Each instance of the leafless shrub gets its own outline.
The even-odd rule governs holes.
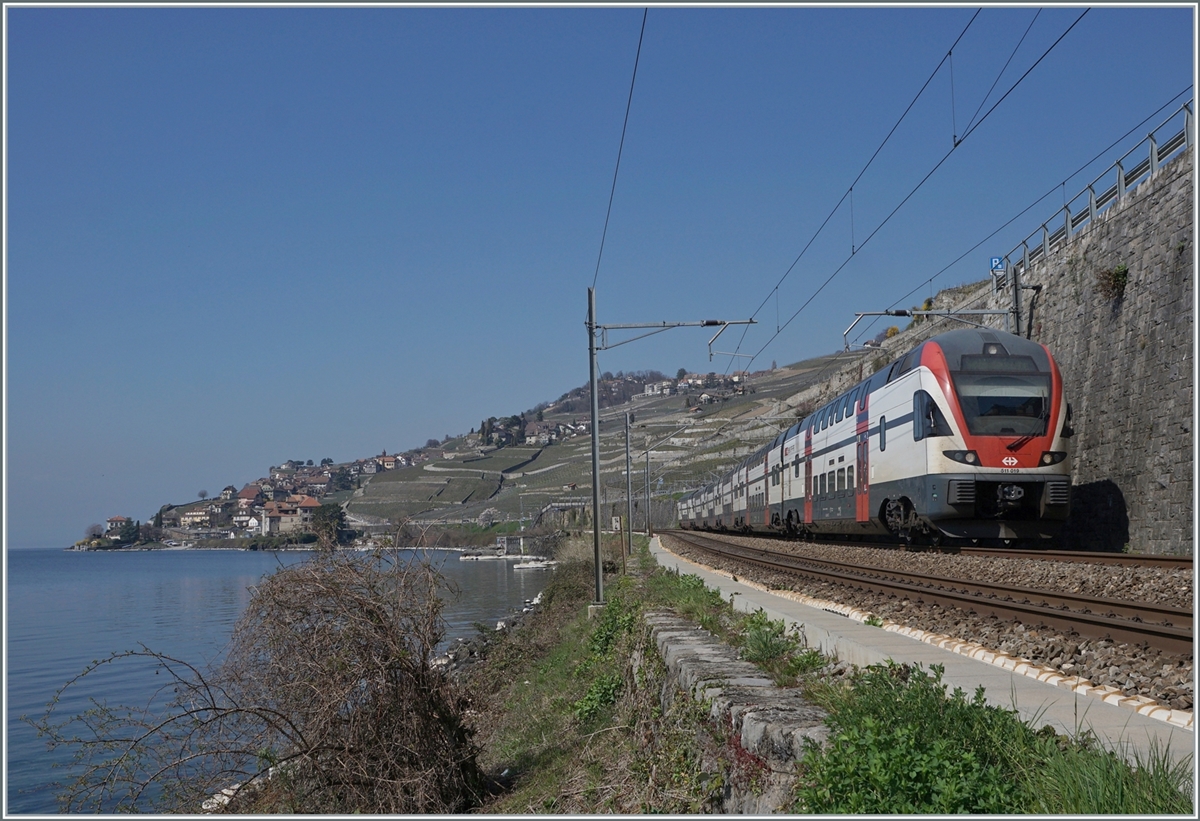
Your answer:
[[[67,811],[133,810],[328,813],[454,813],[475,804],[482,786],[475,747],[463,722],[467,697],[430,663],[443,630],[439,592],[445,581],[428,565],[383,553],[324,553],[307,562],[282,569],[257,586],[220,665],[208,671],[145,648],[99,661],[66,686],[77,686],[100,667],[128,658],[151,659],[167,676],[168,704],[164,710],[96,707],[56,725],[50,710],[39,725],[52,744],[74,748],[80,776],[65,788],[62,807]]]

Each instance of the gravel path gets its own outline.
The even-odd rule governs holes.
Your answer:
[[[1107,641],[1068,636],[1051,629],[1041,630],[968,613],[960,609],[926,605],[766,571],[717,560],[668,536],[670,550],[698,563],[731,572],[764,585],[793,590],[813,597],[854,606],[901,625],[952,636],[1090,680],[1093,684],[1119,687],[1126,695],[1144,695],[1174,709],[1192,710],[1194,696],[1193,657]],[[1193,575],[1192,570],[1115,566],[940,554],[790,542],[750,537],[721,537],[740,544],[801,555],[974,580],[985,580],[1034,588],[1164,604],[1191,610],[1193,602]]]

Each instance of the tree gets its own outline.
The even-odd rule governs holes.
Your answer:
[[[544,422],[544,414],[542,409],[539,409],[536,414],[536,418],[538,422]]]
[[[313,464],[314,464],[312,459],[308,459],[306,462],[306,466],[313,466]]]
[[[328,466],[334,464],[334,459],[326,457],[328,458],[323,458],[320,462],[320,466],[325,467],[323,466]]]
[[[438,447],[440,443],[438,439],[432,438],[428,438],[425,444],[425,448],[434,448]]]
[[[105,533],[104,528],[100,523],[93,523],[88,526],[85,531],[85,538],[96,538],[101,536]]]
[[[198,498],[202,500],[206,499],[209,494],[206,489],[202,489],[198,491]]]
[[[319,552],[313,559],[281,569],[255,586],[219,666],[204,668],[144,647],[95,662],[62,689],[37,726],[55,747],[74,752],[81,773],[64,794],[64,812],[154,811],[195,813],[202,808],[246,815],[298,811],[317,814],[454,814],[471,810],[483,797],[484,781],[465,719],[468,703],[463,690],[431,663],[444,631],[440,591],[446,583],[429,564],[381,552],[367,553]],[[99,706],[65,720],[53,713],[67,688],[90,685],[89,676],[124,661],[153,663],[166,680],[158,692],[166,699],[139,708]],[[229,789],[226,800],[214,801],[213,794]]]
[[[687,370],[684,368],[679,368],[676,375],[676,381],[681,380],[685,378],[687,374]]]
[[[901,332],[897,326],[891,326],[886,329],[886,338],[890,339],[898,335]]]
[[[330,478],[330,483],[334,491],[339,491],[348,490],[352,488],[351,475],[345,467],[335,470]]]
[[[124,543],[131,543],[135,542],[139,539],[140,531],[140,521],[136,522],[131,520],[126,520],[119,529],[117,536],[119,542]]]
[[[161,529],[163,525],[162,514],[162,510],[157,511],[153,519],[153,526],[158,529]]]
[[[313,512],[311,523],[312,530],[316,535],[321,549],[332,550],[340,543],[342,534],[345,527],[345,513],[339,504],[326,503],[322,505]]]

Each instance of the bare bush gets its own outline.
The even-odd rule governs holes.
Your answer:
[[[471,808],[483,787],[470,732],[463,723],[467,700],[462,690],[429,664],[443,632],[439,594],[445,581],[428,565],[379,551],[372,554],[327,553],[278,571],[254,589],[250,604],[236,626],[223,663],[208,672],[145,648],[98,662],[67,686],[76,686],[99,667],[130,657],[150,658],[166,674],[173,694],[165,710],[99,707],[55,725],[49,712],[38,727],[56,744],[74,747],[80,776],[64,790],[65,811],[147,810],[195,812],[202,808],[235,812],[378,813],[455,813]]]

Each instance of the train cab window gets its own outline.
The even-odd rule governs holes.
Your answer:
[[[848,466],[846,469],[846,484],[848,489],[852,491],[856,490],[854,480],[855,470],[853,466]]]
[[[881,452],[886,450],[886,429],[887,425],[886,421],[886,417],[882,416],[881,415],[878,428],[879,448]]]
[[[846,489],[846,472],[844,468],[839,468],[837,472],[837,491],[843,491]]]

